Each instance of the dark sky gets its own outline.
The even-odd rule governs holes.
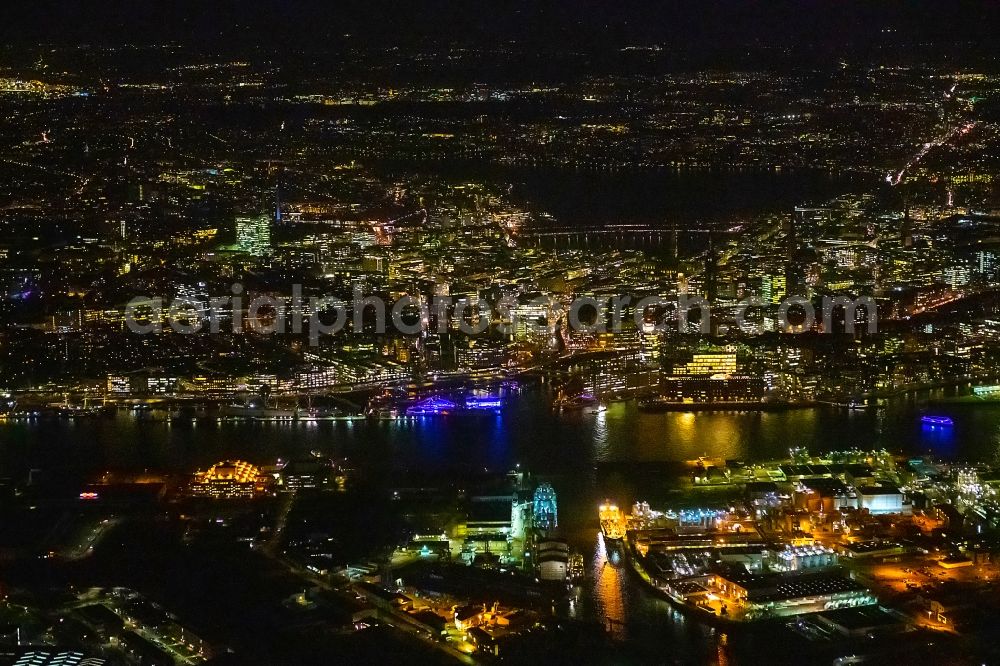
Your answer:
[[[910,43],[953,41],[973,42],[995,52],[1000,30],[1000,2],[993,0],[704,0],[623,2],[619,0],[362,0],[28,0],[4,2],[0,14],[0,36],[4,43],[150,43],[166,41],[238,47],[264,43],[306,47],[327,45],[349,33],[353,40],[373,44],[420,45],[454,43],[490,45],[515,40],[523,43],[584,49],[654,42],[689,48],[735,44],[754,44],[810,46],[849,42],[868,46],[889,39]]]

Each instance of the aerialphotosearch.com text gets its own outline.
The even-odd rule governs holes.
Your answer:
[[[445,333],[453,326],[466,335],[479,335],[491,331],[509,335],[520,329],[542,334],[564,326],[582,333],[618,332],[630,321],[639,329],[709,334],[714,307],[724,311],[726,321],[746,335],[763,334],[762,314],[766,313],[773,323],[769,330],[791,333],[817,330],[834,331],[834,314],[839,312],[843,332],[854,333],[857,324],[874,333],[877,327],[877,308],[870,297],[823,296],[818,304],[802,296],[789,296],[774,304],[752,298],[718,307],[700,297],[684,293],[673,296],[579,296],[572,298],[541,295],[529,298],[507,295],[491,300],[437,295],[428,297],[407,295],[389,300],[356,288],[349,302],[334,296],[303,296],[301,285],[293,285],[290,297],[267,294],[246,295],[243,286],[237,282],[226,296],[198,298],[183,295],[172,299],[144,296],[132,298],[125,307],[124,318],[129,331],[139,334],[162,333],[167,327],[175,333],[188,334],[250,331],[262,335],[279,333],[308,334],[311,345],[319,343],[320,338],[341,332],[350,324],[353,331],[365,330],[379,334],[392,330],[404,335],[417,335],[427,332]]]

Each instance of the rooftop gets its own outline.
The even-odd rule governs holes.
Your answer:
[[[872,605],[849,608],[844,608],[827,611],[820,614],[820,618],[831,624],[837,625],[851,631],[902,624],[903,622],[898,616],[877,605]]]
[[[899,488],[891,484],[883,484],[878,486],[861,486],[857,488],[857,492],[862,495],[892,495],[901,494]]]
[[[765,574],[734,573],[720,576],[744,588],[750,601],[759,602],[778,601],[813,596],[827,595],[848,592],[862,591],[867,588],[835,571],[822,571],[818,572]]]

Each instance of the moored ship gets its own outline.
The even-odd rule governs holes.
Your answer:
[[[626,530],[626,520],[624,514],[615,503],[606,502],[599,507],[600,526],[605,539],[615,540],[618,541],[624,539]]]
[[[294,419],[296,412],[291,409],[280,409],[254,405],[254,404],[233,404],[222,407],[222,418],[239,419],[270,420],[290,420]]]
[[[804,407],[809,405],[779,400],[710,401],[696,402],[674,400],[663,397],[656,397],[640,400],[638,407],[640,411],[649,412],[668,412],[673,411],[686,412],[741,411],[779,411],[788,410],[799,406]]]

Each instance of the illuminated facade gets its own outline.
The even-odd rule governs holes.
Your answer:
[[[785,275],[766,275],[762,278],[761,295],[762,300],[770,304],[778,304],[785,297],[787,290],[787,285]]]
[[[204,472],[196,472],[190,486],[190,493],[195,496],[217,499],[248,499],[260,495],[266,491],[269,480],[267,476],[261,474],[260,469],[246,461],[221,461]]]
[[[102,666],[108,662],[104,658],[87,656],[80,652],[72,651],[47,651],[36,649],[31,649],[24,652],[16,661],[12,662],[15,666]]]
[[[780,551],[773,552],[771,568],[776,571],[794,571],[806,569],[833,566],[837,564],[837,554],[833,549],[817,544],[806,546],[788,546]]]
[[[482,396],[470,396],[466,398],[465,405],[466,409],[481,411],[494,411],[499,412],[502,406],[502,401],[499,397],[488,395]]]
[[[821,571],[760,574],[751,574],[744,572],[711,575],[709,579],[710,589],[742,612],[745,619],[787,616],[833,609],[865,606],[877,603],[876,597],[859,583],[834,571]]]
[[[719,401],[723,402],[742,401],[760,401],[766,393],[766,387],[764,379],[756,377],[738,377],[729,376],[722,378],[698,377],[674,378],[665,378],[662,384],[661,394],[670,400],[680,402],[704,402]]]
[[[271,251],[270,218],[265,215],[251,217],[236,217],[236,234],[237,246],[240,251],[255,256],[263,256]]]
[[[545,341],[552,333],[549,320],[549,305],[547,300],[536,295],[534,299],[521,299],[511,310],[514,326],[514,341]]]
[[[308,460],[294,460],[287,463],[280,470],[280,475],[281,490],[285,492],[297,492],[301,490],[308,490],[327,489],[331,487],[333,478],[333,470],[329,460],[306,459]]]
[[[512,500],[511,509],[511,538],[517,540],[524,540],[531,525],[532,503],[526,498],[517,497]]]
[[[857,488],[858,504],[858,509],[866,509],[872,514],[909,514],[911,510],[911,505],[906,499],[903,493],[895,486],[888,484],[884,484],[880,486],[864,486]]]
[[[729,375],[737,373],[737,358],[735,352],[714,352],[712,353],[702,353],[694,354],[692,361],[682,366],[675,367],[673,374],[677,376],[718,375]]]
[[[131,381],[129,377],[117,375],[108,375],[107,380],[107,391],[109,394],[128,395],[131,391]]]
[[[533,497],[533,524],[536,529],[545,530],[552,530],[558,526],[558,517],[556,493],[551,485],[547,482],[539,485],[536,490]]]
[[[497,342],[484,339],[468,339],[456,344],[454,353],[456,365],[463,370],[478,370],[501,367],[504,363],[506,356],[505,346]]]

